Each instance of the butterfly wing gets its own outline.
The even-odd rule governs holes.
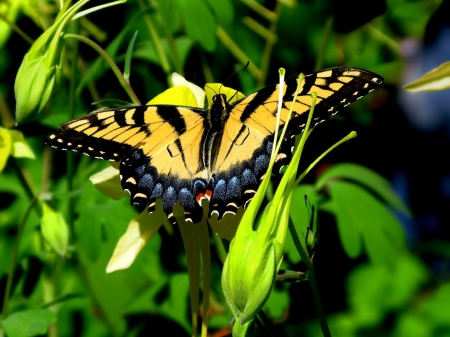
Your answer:
[[[239,207],[246,206],[255,193],[267,169],[272,150],[273,140],[275,129],[279,92],[279,84],[263,88],[229,107],[229,117],[224,127],[222,139],[219,146],[213,151],[215,156],[212,160],[212,176],[209,189],[213,190],[210,206],[210,212],[218,214],[219,220],[225,213],[235,213]],[[291,149],[295,140],[293,136],[302,132],[304,128],[312,102],[311,93],[316,92],[317,98],[311,127],[329,118],[344,107],[367,94],[382,83],[382,79],[379,75],[360,69],[339,67],[320,71],[306,76],[300,89],[299,94],[294,101],[294,96],[297,86],[297,79],[286,80],[283,90],[283,102],[281,114],[281,128],[285,122],[293,104],[293,114],[288,126],[288,132],[277,157],[274,172],[278,171],[283,166],[289,163],[292,155]]]
[[[178,199],[184,207],[187,219],[197,221],[202,215],[202,211],[196,199],[202,197],[206,191],[207,172],[204,165],[201,150],[205,133],[204,115],[206,111],[202,109],[164,105],[159,106],[142,106],[104,111],[81,117],[61,125],[60,131],[49,137],[46,143],[59,149],[78,151],[93,157],[115,161],[121,161],[120,167],[121,183],[123,188],[130,193],[132,204],[142,211],[148,204],[149,212],[153,212],[156,199],[161,197],[164,211],[172,217],[172,207]]]

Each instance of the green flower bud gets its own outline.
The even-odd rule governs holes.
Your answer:
[[[61,63],[48,67],[45,61],[49,58],[50,51],[38,56],[27,53],[19,69],[14,86],[16,102],[16,119],[19,124],[29,118],[33,117],[40,112],[48,101],[52,93],[57,89],[61,75]]]
[[[230,250],[225,263],[222,275],[222,284],[226,300],[233,313],[234,317],[239,319],[238,324],[244,324],[252,320],[259,311],[263,307],[269,296],[275,279],[282,250],[281,244],[275,239],[268,239],[264,233],[258,232],[254,232],[241,236],[236,236],[231,245]]]
[[[64,45],[62,37],[65,26],[72,18],[80,7],[85,4],[88,0],[82,0],[77,2],[74,6],[68,8],[70,1],[66,1],[57,18],[54,24],[49,28],[34,42],[29,51],[24,58],[17,74],[14,87],[16,102],[16,119],[18,123],[34,117],[41,111],[58,87],[61,76],[61,69]]]

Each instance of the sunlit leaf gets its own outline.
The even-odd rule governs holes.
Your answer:
[[[11,152],[11,145],[12,141],[11,138],[12,138],[10,133],[9,130],[4,128],[0,127],[0,172],[3,171],[9,156]]]
[[[231,88],[224,86],[220,83],[207,83],[205,86],[205,91],[208,103],[208,107],[211,107],[213,102],[212,101],[212,97],[218,94],[225,94],[227,98],[228,99],[229,99],[228,103],[231,104],[245,97],[246,96],[242,93],[232,88]]]
[[[25,158],[35,159],[35,156],[32,150],[24,138],[23,134],[20,131],[16,130],[8,130],[11,134],[12,140],[12,150],[11,155],[18,158],[18,157]]]
[[[168,89],[162,93],[152,99],[148,104],[169,104],[185,106],[198,107],[197,99],[192,91],[188,87],[184,86],[176,86]]]
[[[95,188],[105,195],[115,200],[119,200],[128,194],[121,188],[119,173],[119,170],[111,166],[91,176],[89,179],[93,184]]]
[[[150,215],[145,211],[129,223],[126,233],[121,237],[108,264],[106,271],[108,273],[127,268],[132,264],[142,249],[155,234],[161,226],[164,219],[164,215],[160,214],[161,212],[156,211]]]
[[[408,84],[403,87],[404,89],[412,92],[431,91],[439,91],[444,90],[450,88],[450,61],[444,63],[425,74],[418,79]]]

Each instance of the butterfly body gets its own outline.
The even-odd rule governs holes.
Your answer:
[[[267,170],[272,151],[279,91],[279,85],[271,85],[232,104],[228,103],[226,95],[222,94],[214,95],[211,109],[165,105],[141,106],[112,109],[80,117],[61,125],[61,129],[47,140],[47,144],[59,149],[79,151],[93,157],[120,162],[120,175],[122,188],[130,193],[132,203],[141,211],[147,207],[153,213],[157,199],[162,199],[163,210],[173,222],[172,208],[178,200],[184,208],[186,221],[200,222],[203,212],[201,207],[203,198],[209,200],[209,215],[217,214],[219,219],[228,213],[235,214],[239,207],[245,207],[252,198]],[[294,101],[294,94],[297,87],[297,79],[287,80],[282,92],[281,126],[285,123],[290,109],[293,104],[293,116],[288,125],[288,131],[278,155],[274,172],[288,164],[292,155],[291,150],[295,140],[293,136],[302,133],[312,101],[310,93],[317,92],[317,100],[312,126],[329,118],[345,106],[370,92],[382,82],[382,77],[367,71],[353,68],[332,68],[306,76],[298,96]]]

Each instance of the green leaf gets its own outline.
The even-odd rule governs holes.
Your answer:
[[[366,251],[370,259],[376,263],[390,263],[398,248],[402,246],[405,240],[403,231],[397,220],[387,208],[377,199],[366,190],[355,184],[343,181],[334,181],[329,183],[329,187],[339,231],[341,241],[346,252],[352,258],[357,257],[361,252],[362,248],[361,241],[363,240]]]
[[[0,173],[4,168],[7,162],[9,156],[11,152],[12,144],[12,138],[10,133],[8,129],[0,127]]]
[[[163,1],[158,1],[157,4],[159,12],[163,19],[164,24],[171,33],[174,33],[180,25],[181,15],[181,0],[165,0]]]
[[[139,31],[136,31],[133,36],[127,49],[125,60],[124,77],[127,81],[129,81],[130,75],[131,59],[134,45],[138,32]]]
[[[359,266],[352,271],[347,280],[348,300],[351,312],[355,313],[359,322],[362,326],[373,326],[380,323],[387,312],[391,312],[395,310],[400,310],[408,306],[412,298],[422,286],[423,287],[429,277],[426,266],[418,259],[404,250],[403,252],[391,257],[393,268],[388,268],[384,265],[365,264]]]
[[[158,65],[160,65],[160,61],[153,44],[151,41],[144,41],[138,43],[133,53],[133,57],[148,61]],[[181,63],[184,66],[191,50],[193,46],[194,42],[190,37],[186,36],[181,36],[174,39],[175,48]],[[171,59],[173,62],[173,56],[166,38],[162,38],[161,42],[165,52]]]
[[[59,255],[64,256],[66,252],[68,244],[69,236],[69,231],[68,226],[60,212],[56,212],[49,207],[46,202],[42,202],[43,210],[43,215],[41,219],[41,231],[44,238],[54,251],[58,253]]]
[[[403,87],[404,89],[412,92],[431,91],[439,91],[444,90],[450,88],[450,61],[444,63],[428,72],[418,79],[408,84]]]
[[[232,22],[233,21],[234,13],[234,9],[231,1],[229,0],[223,0],[219,1],[213,0],[207,0],[207,1],[214,12],[217,19],[219,23],[224,24],[228,24]]]
[[[23,337],[41,335],[46,334],[48,329],[48,324],[56,321],[56,315],[52,311],[45,309],[35,309],[33,310],[26,310],[17,312],[10,315],[3,321],[2,320],[1,324],[8,337]]]
[[[28,144],[25,140],[23,135],[20,131],[16,130],[9,130],[10,133],[12,138],[12,151],[11,155],[17,158],[21,157],[22,158],[26,158],[35,159],[35,156],[32,150]]]
[[[181,0],[182,8],[182,14],[186,29],[187,35],[196,40],[198,40],[204,49],[211,52],[215,49],[216,43],[216,37],[217,25],[214,17],[208,8],[202,0]]]
[[[388,180],[377,173],[363,166],[351,163],[343,163],[333,166],[324,172],[317,181],[315,185],[317,190],[324,188],[326,184],[335,179],[348,179],[359,183],[369,188],[395,209],[403,212],[408,215],[410,215],[410,211],[402,201],[393,191]]]

